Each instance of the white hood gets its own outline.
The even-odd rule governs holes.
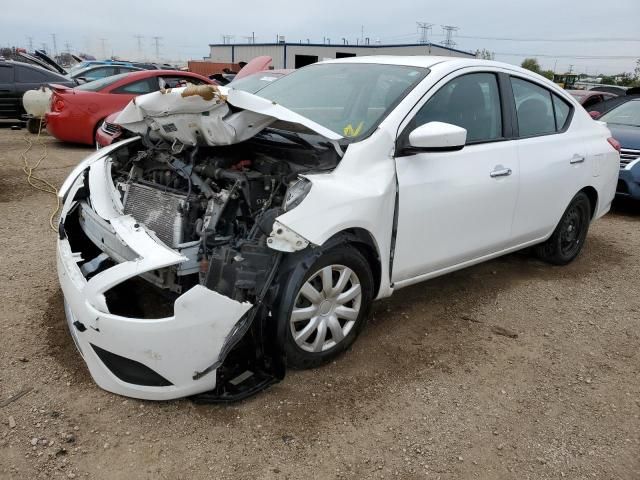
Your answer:
[[[342,136],[305,117],[269,100],[243,91],[230,88],[220,87],[210,100],[206,95],[194,94],[185,87],[151,93],[134,98],[116,118],[116,122],[124,128],[139,134],[144,134],[150,130],[153,137],[160,137],[171,142],[177,141],[185,145],[227,145],[241,142],[250,138],[278,120],[300,125],[319,134],[332,141],[341,140]],[[190,96],[182,96],[189,91]],[[235,112],[229,107],[234,107]]]

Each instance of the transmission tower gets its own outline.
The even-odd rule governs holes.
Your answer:
[[[227,35],[222,35],[223,43],[223,44],[227,44],[231,43],[231,41],[234,37],[234,35],[230,35],[226,34]]]
[[[135,37],[137,41],[137,45],[139,60],[142,60],[143,57],[142,52],[142,39],[145,38],[141,35],[134,35],[134,39]]]
[[[440,43],[448,48],[452,48],[458,44],[452,39],[453,35],[459,28],[459,27],[448,25],[442,25],[443,32],[445,35],[445,40]]]
[[[65,43],[65,48],[67,53],[71,53],[71,47],[72,47],[70,43],[68,42]]]
[[[107,58],[106,51],[106,38],[100,38],[102,55],[103,59],[105,59]]]
[[[33,37],[29,36],[25,38],[28,40],[29,52],[33,52]]]
[[[433,24],[424,22],[415,22],[417,23],[417,27],[420,34],[420,38],[419,43],[423,44],[427,44],[429,43],[428,36],[431,31]]]
[[[159,61],[160,55],[160,40],[164,37],[157,36],[153,36],[155,37],[152,37],[155,48],[156,59],[158,59]]]
[[[53,51],[54,57],[57,56],[58,52],[57,50],[56,35],[57,34],[53,33],[49,35],[51,35],[53,44]]]

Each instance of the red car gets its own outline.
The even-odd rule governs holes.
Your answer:
[[[172,88],[183,85],[187,82],[194,84],[213,84],[217,83],[199,74],[170,70],[148,70],[138,72],[121,74],[94,81],[72,88],[59,85],[50,85],[53,91],[49,110],[46,114],[47,131],[59,140],[93,145],[96,131],[107,116],[122,109],[136,96],[159,90],[161,87]]]

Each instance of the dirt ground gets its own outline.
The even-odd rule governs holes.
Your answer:
[[[640,479],[640,206],[620,207],[593,225],[580,259],[566,267],[550,267],[524,254],[512,255],[397,292],[391,299],[376,303],[368,327],[352,349],[329,366],[312,371],[290,372],[284,381],[242,403],[225,406],[200,406],[188,400],[154,403],[123,398],[100,390],[92,381],[67,332],[55,268],[55,236],[47,224],[54,197],[29,188],[20,168],[25,131],[0,130],[0,479],[78,478],[107,479],[283,478],[520,479],[562,478]],[[49,154],[38,171],[58,185],[77,162],[91,152],[90,148],[64,146],[45,136]],[[6,400],[30,387],[30,392],[5,406]],[[29,152],[32,161],[38,158],[42,145]]]

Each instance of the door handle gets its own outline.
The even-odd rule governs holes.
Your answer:
[[[509,168],[499,168],[501,169],[496,169],[491,172],[490,173],[490,177],[495,178],[495,177],[508,176],[512,174],[512,170]]]
[[[585,161],[585,157],[577,154],[575,154],[570,161],[570,164],[575,164],[582,163]]]

